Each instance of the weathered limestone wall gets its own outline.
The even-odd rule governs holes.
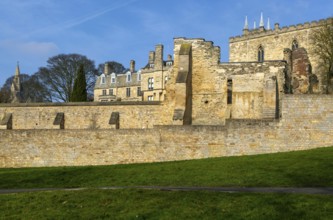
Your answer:
[[[153,162],[155,159],[155,154],[152,154],[156,148],[159,138],[156,132],[150,129],[138,129],[134,130],[19,130],[5,131],[0,133],[0,144],[1,148],[0,159],[0,167],[28,167],[51,166],[62,166],[99,165],[123,163],[146,162]]]
[[[225,126],[156,126],[152,129],[96,130],[0,130],[0,167],[23,167],[56,166],[105,165],[110,164],[151,162],[181,160],[195,159],[213,157],[257,154],[308,149],[318,147],[333,146],[333,98],[329,96],[307,95],[287,95],[284,99],[282,105],[282,118],[278,120],[228,120]]]
[[[230,50],[229,59],[230,62],[253,62],[258,61],[258,49],[261,44],[264,49],[264,56],[265,60],[283,60],[283,52],[285,48],[292,48],[292,42],[296,39],[300,47],[304,47],[309,51],[311,47],[310,40],[311,35],[315,30],[318,26],[316,26],[312,28],[310,27],[301,29],[291,28],[287,30],[273,30],[265,32],[256,36],[245,36],[233,38],[230,38],[229,49]],[[309,54],[311,58],[312,54]]]
[[[283,60],[284,56],[283,52],[285,48],[292,48],[293,41],[296,40],[299,48],[305,48],[308,53],[309,59],[312,66],[312,72],[318,76],[320,91],[325,91],[325,80],[322,74],[321,65],[318,58],[313,50],[312,36],[320,26],[321,26],[332,20],[330,17],[329,19],[296,25],[294,25],[287,27],[277,28],[273,30],[267,30],[260,32],[258,29],[249,33],[250,34],[229,38],[229,62],[249,62],[258,61],[258,50],[259,46],[263,46],[265,60]]]
[[[313,82],[312,85],[311,84],[310,86],[311,80],[310,81],[311,75],[317,78],[315,74],[314,76],[311,71],[312,71],[311,64],[309,60],[307,55],[307,51],[303,48],[299,48],[292,51],[292,75],[291,73],[292,79],[293,93],[296,94],[309,93],[311,89],[311,93],[314,92],[318,92],[318,83]],[[317,80],[312,80],[312,81],[316,81]]]
[[[57,113],[64,113],[65,117],[65,129],[111,129],[109,122],[112,112],[119,112],[120,118],[120,129],[133,128],[151,128],[155,125],[166,124],[166,123],[171,124],[172,118],[171,113],[164,109],[162,104],[158,102],[113,102],[109,103],[81,103],[77,104],[69,103],[60,103],[56,104],[48,103],[34,104],[0,105],[0,118],[4,118],[5,114],[12,113],[12,129],[56,129],[53,124]]]
[[[333,97],[330,95],[288,95],[282,104],[282,117],[279,124],[281,137],[285,137],[283,144],[295,149],[305,149],[306,146],[318,147],[323,146],[333,146]],[[294,140],[291,143],[290,140]]]
[[[230,154],[234,155],[278,152],[302,150],[319,147],[328,146],[333,146],[333,113],[332,109],[333,105],[333,98],[329,96],[305,95],[287,95],[282,103],[282,116],[280,120],[234,120],[227,123],[227,142],[229,147],[234,146]]]
[[[251,63],[221,63],[216,71],[217,78],[221,87],[220,93],[219,95],[223,97],[223,108],[226,109],[227,101],[227,80],[232,80],[232,104],[228,105],[232,108],[227,113],[225,118],[240,119],[250,119],[271,118],[275,118],[275,111],[280,100],[283,95],[284,76],[285,62],[265,62],[261,63],[253,62]]]
[[[226,100],[224,100],[222,87],[221,83],[216,76],[216,69],[220,60],[220,48],[213,45],[213,42],[202,39],[193,39],[179,38],[175,40],[175,62],[177,57],[176,54],[178,54],[182,44],[191,44],[192,49],[191,52],[191,65],[192,69],[191,73],[192,89],[192,125],[223,125],[225,120],[224,114],[225,110],[223,105]],[[175,69],[177,68],[176,63],[175,64]]]
[[[192,78],[192,125],[224,125],[226,119],[230,118],[239,119],[275,118],[277,114],[276,111],[283,93],[286,63],[282,61],[236,63],[220,63],[220,48],[213,45],[212,42],[200,39],[175,38],[175,61],[173,71],[179,74],[187,69],[183,66],[188,66],[189,58],[192,68],[191,74]],[[232,82],[232,103],[227,103],[227,87],[228,80]],[[183,60],[182,49],[186,45],[191,46],[191,56]],[[182,96],[177,93],[177,88],[175,88],[176,100]]]

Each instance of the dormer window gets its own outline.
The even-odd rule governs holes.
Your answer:
[[[101,77],[101,84],[105,84],[106,83],[106,79],[104,74],[102,74]]]
[[[298,49],[299,46],[297,40],[293,40],[292,45],[292,50]]]
[[[154,68],[154,64],[152,62],[149,66],[150,68]]]
[[[166,66],[172,66],[173,64],[173,62],[171,61],[167,61],[166,64]]]
[[[258,49],[258,62],[264,62],[264,50],[262,46],[260,45]]]
[[[131,72],[127,72],[126,75],[126,82],[131,82]]]
[[[116,75],[117,74],[113,73],[111,75],[111,83],[116,83]]]

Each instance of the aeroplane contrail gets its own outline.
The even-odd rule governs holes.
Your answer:
[[[67,21],[52,25],[36,30],[24,35],[23,38],[27,38],[31,36],[32,35],[38,34],[42,32],[46,32],[49,30],[55,31],[55,30],[59,31],[64,29],[68,29],[76,26],[103,15],[107,13],[127,6],[139,0],[130,0],[126,1],[122,0],[121,3],[117,4],[117,3],[107,8],[102,10],[94,11],[93,13],[83,16],[78,17],[68,20]]]
[[[127,1],[122,1],[120,4],[111,6],[103,10],[97,11],[89,15],[87,15],[83,17],[74,18],[74,19],[64,22],[63,27],[64,28],[70,28],[86,22],[93,19],[98,17],[109,12],[116,10],[120,8],[125,7],[137,1],[138,0],[131,0]]]

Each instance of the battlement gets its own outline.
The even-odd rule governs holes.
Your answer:
[[[245,40],[269,36],[276,34],[288,33],[289,32],[296,31],[313,28],[318,28],[316,27],[322,26],[328,23],[332,23],[333,25],[333,17],[329,17],[329,18],[316,21],[307,22],[295,25],[285,26],[284,26],[280,28],[278,23],[275,24],[275,28],[270,30],[266,30],[265,28],[247,29],[243,29],[243,35],[234,36],[229,38],[229,42],[231,43],[238,42]]]

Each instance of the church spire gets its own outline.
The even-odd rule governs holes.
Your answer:
[[[263,14],[261,11],[261,15],[259,27],[264,27],[264,23]]]
[[[19,76],[20,74],[19,61],[17,61],[16,71],[15,72],[15,76]]]
[[[246,15],[245,19],[244,30],[247,30],[248,28],[248,19]]]
[[[19,62],[17,62],[17,64],[14,77],[12,82],[11,89],[11,102],[14,103],[20,103],[22,99],[21,93],[21,89],[20,74]]]

